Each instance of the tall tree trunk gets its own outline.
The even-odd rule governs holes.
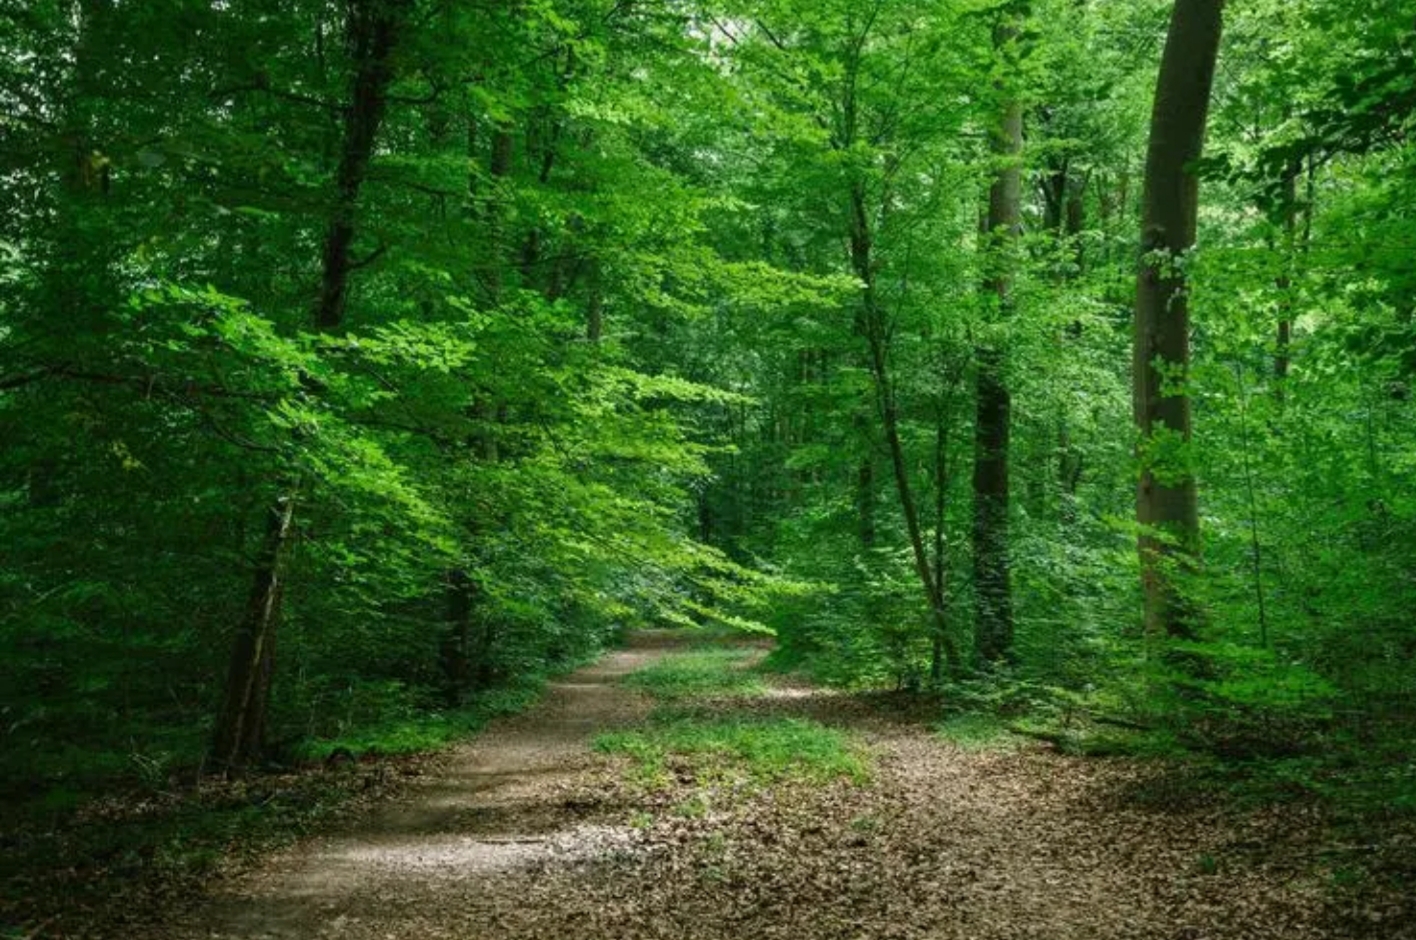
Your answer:
[[[938,688],[944,679],[945,651],[948,635],[945,630],[949,596],[948,542],[946,536],[947,514],[950,481],[949,453],[950,433],[954,416],[953,395],[957,374],[945,374],[947,369],[941,369],[940,381],[948,391],[942,395],[936,411],[934,456],[933,585],[939,615],[933,619],[934,634],[931,638],[931,657],[930,680],[933,687]]]
[[[1085,257],[1081,239],[1077,237],[1085,226],[1085,194],[1087,178],[1076,173],[1068,160],[1054,160],[1051,170],[1043,181],[1045,205],[1044,226],[1052,235],[1060,257],[1070,250],[1072,267],[1059,265],[1056,275],[1057,284],[1062,285],[1084,272]],[[1059,498],[1059,520],[1065,529],[1076,522],[1076,494],[1083,466],[1081,455],[1072,446],[1068,403],[1064,400],[1058,402],[1056,481]],[[1063,356],[1069,355],[1068,339],[1081,336],[1084,327],[1080,321],[1075,321],[1057,332],[1056,341]]]
[[[586,340],[592,344],[599,344],[603,338],[604,326],[604,295],[603,274],[601,264],[598,258],[592,256],[588,261],[586,321]]]
[[[1222,24],[1223,0],[1176,0],[1157,84],[1146,163],[1134,344],[1134,414],[1140,437],[1141,474],[1137,492],[1138,549],[1140,556],[1146,629],[1180,637],[1193,635],[1195,614],[1177,582],[1177,575],[1197,564],[1199,547],[1197,489],[1190,456],[1191,412],[1187,388],[1189,360],[1189,311],[1182,256],[1195,244],[1199,183],[1191,168],[1201,154]]]
[[[321,292],[314,319],[317,330],[334,330],[342,326],[352,261],[352,251],[358,195],[366,176],[387,103],[387,92],[393,78],[391,56],[408,0],[355,0],[348,9],[352,51],[356,64],[350,104],[346,109],[343,146],[336,174],[336,198],[325,240]]]
[[[1302,169],[1302,160],[1296,160],[1286,168],[1282,181],[1280,210],[1282,222],[1282,247],[1281,272],[1275,282],[1279,295],[1279,320],[1277,326],[1274,366],[1275,397],[1280,406],[1284,402],[1287,380],[1290,371],[1292,322],[1294,306],[1292,274],[1295,258],[1298,209],[1297,202],[1297,179]]]
[[[975,656],[986,664],[1009,658],[1013,639],[1008,523],[1009,507],[1009,459],[1011,428],[1011,397],[1006,378],[1007,355],[1004,343],[994,334],[976,348],[977,401],[973,479],[974,511],[972,534],[976,605],[975,628]],[[1015,95],[1006,93],[997,125],[991,136],[991,149],[998,165],[990,190],[985,242],[989,275],[985,288],[996,298],[998,321],[1006,322],[1011,314],[1015,242],[1020,232],[1022,120],[1022,106]],[[1008,20],[995,29],[995,46],[1005,55],[1017,36],[1016,22]]]
[[[492,634],[489,623],[480,638],[472,636],[473,615],[481,592],[479,583],[466,567],[456,567],[445,573],[444,586],[447,615],[446,629],[439,643],[441,662],[449,700],[456,702],[475,683],[480,666],[473,657],[483,657]],[[505,267],[508,263],[506,224],[510,205],[515,142],[510,124],[498,123],[493,130],[487,164],[492,187],[486,198],[482,221],[488,234],[488,248],[481,280],[491,308],[498,307],[505,292]],[[495,426],[505,417],[504,406],[496,402],[490,393],[484,391],[474,399],[468,410],[477,427],[474,438],[477,456],[485,463],[497,463],[501,457]],[[480,157],[475,119],[468,117],[467,154],[470,160]],[[476,199],[476,174],[468,179],[469,195]],[[469,532],[469,541],[475,538],[475,532]]]
[[[355,67],[349,104],[345,111],[343,143],[335,178],[335,197],[323,247],[320,291],[312,317],[316,330],[337,330],[343,323],[350,275],[354,267],[351,259],[357,203],[386,107],[388,90],[393,78],[391,55],[411,0],[350,0],[348,18],[349,44]],[[225,772],[239,771],[260,754],[274,665],[274,648],[283,592],[283,563],[294,522],[295,488],[292,484],[268,510],[269,523],[257,559],[245,619],[238,632],[229,663],[227,685],[213,740],[213,758]]]

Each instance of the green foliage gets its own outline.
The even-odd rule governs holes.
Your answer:
[[[427,701],[411,695],[396,683],[351,691],[344,719],[324,734],[314,733],[297,747],[297,757],[306,760],[322,760],[335,751],[344,750],[357,754],[397,755],[433,750],[469,736],[479,730],[492,718],[518,713],[539,699],[543,684],[535,678],[524,678],[516,684],[497,687],[477,695],[454,710],[441,710]],[[338,704],[329,702],[323,709],[338,715]]]
[[[370,48],[327,3],[145,3],[38,4],[0,20],[0,581],[0,797],[61,815],[116,782],[150,788],[203,765],[236,644],[264,574],[278,574],[266,756],[280,763],[346,746],[402,752],[450,740],[635,626],[709,626],[775,635],[772,662],[845,687],[941,692],[959,713],[944,733],[972,741],[995,719],[1111,749],[1213,755],[1363,806],[1410,804],[1416,590],[1416,361],[1412,24],[1407,0],[1231,3],[1210,125],[1198,248],[1163,265],[1186,273],[1195,329],[1189,373],[1167,375],[1166,391],[1191,398],[1196,434],[1136,438],[1131,407],[1131,323],[1144,136],[1168,5],[1160,0],[1033,0],[1016,39],[995,44],[996,3],[738,0],[722,6],[558,0],[501,8],[423,3],[399,31],[378,108],[355,107]],[[996,350],[1010,405],[1008,541],[1014,627],[1008,662],[972,675],[977,394],[981,350]],[[1204,563],[1171,572],[1199,616],[1185,643],[1140,635],[1134,491],[1140,465],[1200,480]],[[988,143],[1006,98],[1024,105],[1022,237],[1008,241],[1009,316],[995,288],[999,238],[977,224],[1000,160]],[[725,654],[702,652],[630,679],[664,702],[757,691],[757,678]],[[765,729],[693,733],[711,760],[777,766]],[[265,529],[272,504],[295,505],[290,541],[272,564]],[[338,287],[338,323],[316,320],[314,304]],[[667,767],[669,745],[643,740],[641,761]]]

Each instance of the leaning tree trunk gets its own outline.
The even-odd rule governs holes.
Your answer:
[[[293,525],[295,498],[293,491],[279,498],[268,510],[267,527],[243,624],[237,636],[230,660],[225,698],[218,719],[211,755],[217,765],[228,770],[240,769],[259,753],[262,745],[274,663],[276,628],[283,589],[283,561]]]
[[[976,605],[975,652],[980,663],[1005,661],[1011,653],[1013,630],[1008,528],[1011,397],[1006,381],[1006,347],[995,332],[976,348],[977,394],[973,480],[974,510],[972,534]],[[998,322],[1005,323],[1012,309],[1014,243],[1020,231],[1022,107],[1015,94],[1005,94],[997,127],[991,136],[991,148],[998,165],[990,190],[985,247],[989,274],[985,289],[996,298]],[[995,45],[1003,52],[1016,39],[1016,25],[1008,21],[995,31]]]
[[[1134,413],[1140,439],[1140,475],[1137,494],[1138,547],[1142,574],[1145,621],[1148,631],[1182,637],[1193,635],[1195,614],[1178,582],[1197,563],[1199,546],[1197,491],[1191,456],[1191,413],[1187,387],[1189,360],[1189,309],[1182,255],[1195,245],[1199,182],[1192,166],[1201,154],[1222,24],[1223,0],[1178,0],[1174,6],[1156,90],[1146,164],[1134,342]]]
[[[335,195],[323,248],[321,285],[312,318],[316,330],[337,330],[343,323],[350,276],[355,267],[352,258],[357,200],[367,172],[387,104],[388,90],[393,78],[391,55],[411,0],[351,0],[348,19],[355,70],[349,104],[345,111],[343,143],[335,178]],[[295,486],[290,485],[267,511],[269,522],[257,559],[245,617],[237,635],[229,663],[227,684],[213,739],[213,761],[225,772],[239,771],[260,755],[274,664],[275,639],[281,612],[286,550],[294,526]]]

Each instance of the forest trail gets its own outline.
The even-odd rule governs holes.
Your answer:
[[[590,744],[599,732],[645,725],[654,703],[619,680],[681,648],[684,641],[662,634],[640,634],[622,649],[552,685],[545,699],[529,712],[497,723],[454,753],[443,769],[345,831],[304,842],[223,885],[164,936],[198,938],[583,938],[589,940],[756,938],[957,938],[963,940],[1146,938],[1165,940],[1337,937],[1322,927],[1321,887],[1282,860],[1298,857],[1303,822],[1274,813],[1241,816],[1180,798],[1149,772],[1130,762],[1070,759],[1031,746],[975,751],[940,740],[900,696],[849,696],[777,680],[760,696],[718,703],[725,715],[810,720],[848,730],[873,762],[870,782],[782,783],[756,790],[728,792],[681,773],[656,789],[630,782],[622,760],[596,753]]]

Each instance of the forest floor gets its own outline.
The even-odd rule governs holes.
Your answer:
[[[1032,741],[973,747],[943,739],[905,697],[846,695],[775,677],[755,678],[756,687],[693,699],[690,706],[725,727],[825,728],[858,769],[828,777],[736,775],[723,764],[655,754],[644,741],[606,754],[607,731],[632,735],[662,724],[666,703],[625,678],[682,653],[685,640],[662,634],[640,634],[622,649],[552,685],[544,701],[528,712],[495,723],[404,792],[337,832],[298,843],[244,873],[213,884],[204,900],[151,936],[175,938],[585,938],[591,940],[755,938],[1165,939],[1416,937],[1416,926],[1382,922],[1380,908],[1336,918],[1329,902],[1331,881],[1313,861],[1319,823],[1302,805],[1241,811],[1222,799],[1195,794],[1152,764],[1061,756]],[[745,670],[762,651],[741,658]]]

